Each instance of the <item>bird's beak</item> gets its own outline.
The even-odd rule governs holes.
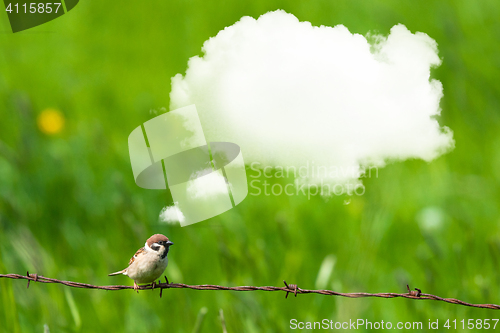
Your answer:
[[[175,244],[173,242],[169,241],[168,241],[165,243],[169,246]]]

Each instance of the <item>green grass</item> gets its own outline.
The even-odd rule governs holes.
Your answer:
[[[282,285],[282,279],[304,288],[314,288],[323,259],[333,254],[336,265],[324,288],[347,292],[404,292],[407,283],[426,292],[476,303],[500,303],[500,217],[498,205],[500,198],[500,56],[500,3],[496,1],[261,1],[243,2],[179,1],[122,3],[86,0],[58,20],[12,35],[4,12],[0,13],[0,273],[36,273],[50,277],[97,284],[132,284],[128,277],[107,277],[108,273],[121,269],[149,235],[161,231],[174,241],[166,273],[172,281],[192,284],[251,285]],[[444,86],[440,123],[453,129],[457,148],[431,163],[415,160],[396,162],[379,171],[378,178],[365,179],[366,193],[344,206],[344,197],[335,197],[327,201],[320,197],[248,196],[238,207],[209,220],[183,229],[158,223],[158,213],[169,199],[165,191],[144,190],[135,185],[128,156],[127,137],[136,126],[155,116],[149,110],[169,106],[170,77],[185,71],[188,58],[199,53],[203,42],[244,15],[257,16],[279,7],[315,25],[345,24],[352,32],[364,34],[371,30],[386,35],[394,24],[403,23],[413,32],[422,30],[437,41],[443,64],[432,73]],[[418,321],[478,318],[500,318],[497,312],[435,302],[398,299],[346,299],[316,295],[284,298],[282,293],[164,290],[161,300],[155,292],[74,290],[62,286],[32,283],[28,290],[24,281],[0,279],[0,332],[41,332],[46,323],[52,332],[149,332],[156,330],[191,333],[201,309],[207,309],[199,332],[221,332],[219,309],[223,309],[229,332],[288,332],[290,318],[302,321],[328,319],[339,321],[362,318],[373,321]],[[35,117],[48,106],[60,109],[67,121],[63,133],[52,137],[39,132]],[[424,229],[418,219],[429,206],[443,218],[443,227],[433,230]]]

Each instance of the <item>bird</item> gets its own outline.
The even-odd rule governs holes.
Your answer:
[[[138,292],[139,284],[155,283],[155,280],[161,276],[168,264],[168,260],[167,256],[170,246],[174,244],[165,236],[161,234],[155,234],[148,238],[144,246],[137,251],[130,260],[127,268],[110,274],[107,276],[113,276],[123,274],[134,280],[134,290]]]

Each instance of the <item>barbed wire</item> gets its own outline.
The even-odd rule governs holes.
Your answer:
[[[165,276],[165,283],[158,282],[146,285],[140,285],[137,290],[147,290],[160,289],[160,297],[162,297],[162,293],[164,289],[181,289],[204,290],[248,291],[279,291],[286,292],[285,299],[291,292],[295,297],[300,294],[316,294],[354,298],[374,297],[381,298],[398,298],[398,297],[417,300],[431,300],[477,308],[483,308],[496,310],[500,310],[500,305],[492,304],[474,304],[451,298],[445,298],[430,294],[422,293],[420,289],[411,290],[407,284],[408,293],[367,293],[363,292],[345,293],[337,292],[330,290],[317,290],[303,289],[294,284],[289,284],[283,280],[285,287],[267,286],[242,286],[228,287],[224,286],[207,284],[199,285],[189,285],[181,283],[170,283]],[[60,280],[46,277],[36,274],[30,274],[28,271],[26,275],[16,274],[0,274],[0,278],[19,279],[28,280],[27,287],[28,289],[31,281],[45,283],[54,283],[76,288],[108,290],[113,290],[134,289],[134,286],[116,285],[101,286],[77,282]]]

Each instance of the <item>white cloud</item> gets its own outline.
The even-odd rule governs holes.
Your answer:
[[[165,222],[169,224],[176,224],[181,223],[185,221],[185,218],[182,212],[179,208],[177,204],[172,205],[174,206],[167,206],[162,209],[159,216],[160,220],[160,221]]]
[[[370,44],[364,36],[350,33],[344,25],[315,27],[308,22],[299,22],[296,17],[283,11],[275,11],[263,15],[257,20],[247,17],[221,31],[203,44],[203,57],[191,57],[185,76],[178,74],[172,78],[171,110],[196,103],[207,141],[228,141],[240,145],[247,165],[257,160],[261,165],[298,167],[314,162],[316,166],[336,167],[345,170],[356,170],[366,165],[384,166],[386,161],[418,158],[429,161],[452,149],[454,145],[451,130],[439,125],[435,116],[440,114],[439,101],[443,95],[441,82],[430,78],[430,68],[440,64],[436,42],[424,33],[412,33],[403,25],[393,26],[389,37],[369,35]],[[322,177],[325,182],[341,183],[353,180],[353,176],[339,174]],[[310,181],[319,183],[320,179],[313,177]]]
[[[218,172],[212,172],[205,175],[200,174],[193,177],[193,179],[188,182],[187,187],[187,195],[195,199],[201,198],[202,199],[210,198],[221,194],[228,195],[228,190],[226,182],[223,176]]]

